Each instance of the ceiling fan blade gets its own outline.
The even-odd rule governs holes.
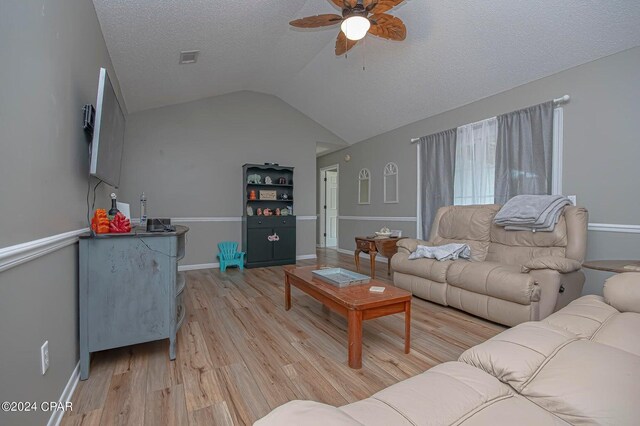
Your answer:
[[[363,7],[366,9],[364,10],[370,11],[378,4],[379,0],[363,0]]]
[[[340,16],[335,14],[324,14],[320,15],[312,16],[295,20],[290,22],[290,25],[301,28],[314,28],[334,25],[340,23],[344,19]]]
[[[390,40],[401,41],[406,38],[406,28],[402,20],[394,16],[382,13],[384,14],[377,14],[370,17],[372,24],[369,30],[369,34]]]
[[[390,10],[404,1],[405,0],[378,0],[376,5],[371,9],[369,9],[371,14],[378,14],[386,12]],[[367,0],[365,0],[366,4]]]
[[[337,38],[335,48],[335,52],[336,56],[340,56],[344,54],[357,44],[357,41],[349,40],[344,33],[345,32],[340,31]]]
[[[357,0],[331,0],[331,2],[341,9],[350,8],[354,8],[357,4]]]

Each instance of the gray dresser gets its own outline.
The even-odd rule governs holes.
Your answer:
[[[176,355],[176,335],[185,317],[184,292],[186,282],[184,273],[178,271],[178,261],[184,257],[187,227],[176,225],[176,232],[150,233],[137,228],[128,234],[106,234],[92,237],[88,234],[80,237],[79,264],[79,305],[80,377],[83,381],[89,376],[90,353],[140,343],[169,338],[169,357],[173,360]]]

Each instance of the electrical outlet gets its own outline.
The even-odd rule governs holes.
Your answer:
[[[566,197],[571,201],[571,202],[575,207],[577,204],[577,199],[576,195],[570,195]]]
[[[48,341],[45,341],[43,345],[41,347],[41,370],[43,376],[47,371],[49,367],[49,358]]]

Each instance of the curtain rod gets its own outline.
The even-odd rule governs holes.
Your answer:
[[[566,103],[570,100],[570,95],[564,95],[560,97],[553,99],[553,103],[557,105],[560,105]],[[411,141],[412,144],[417,143],[422,138],[412,138]]]

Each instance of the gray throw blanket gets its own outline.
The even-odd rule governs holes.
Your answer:
[[[466,244],[451,243],[439,246],[430,246],[418,245],[416,251],[412,252],[409,257],[410,260],[422,258],[434,258],[440,261],[451,260],[455,260],[459,258],[463,258],[468,259],[470,256],[470,247]]]
[[[572,204],[567,197],[560,195],[518,195],[509,200],[496,215],[494,219],[494,223],[508,230],[547,231],[553,231],[565,206]]]

